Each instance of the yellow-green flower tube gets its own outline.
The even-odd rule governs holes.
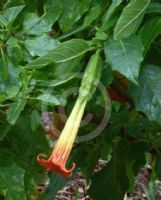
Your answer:
[[[70,154],[74,142],[77,135],[78,131],[81,121],[87,102],[91,96],[94,92],[99,81],[102,66],[101,65],[101,60],[98,52],[92,56],[88,64],[87,68],[83,77],[82,82],[80,88],[78,97],[73,109],[69,117],[59,138],[48,160],[44,160],[45,155],[41,154],[37,157],[39,163],[43,166],[48,170],[52,172],[57,172],[62,174],[63,176],[68,177],[71,175],[73,170],[75,166],[75,163],[73,163],[71,168],[70,169],[66,169],[66,163]]]

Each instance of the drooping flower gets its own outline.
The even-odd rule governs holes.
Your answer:
[[[73,144],[77,134],[79,126],[80,126],[81,119],[83,115],[86,103],[87,102],[85,102],[81,104],[78,99],[69,117],[61,134],[48,160],[43,159],[46,157],[46,156],[42,154],[39,155],[37,159],[38,159],[38,162],[48,170],[52,172],[57,172],[62,174],[63,176],[68,177],[71,175],[73,170],[75,166],[75,164],[73,163],[71,168],[67,169],[66,167],[66,163],[68,159],[70,153],[72,149]]]
[[[91,58],[85,71],[79,91],[79,93],[78,98],[70,115],[58,140],[52,152],[50,157],[46,161],[46,156],[42,154],[38,155],[37,159],[40,165],[44,166],[48,171],[61,173],[63,176],[67,177],[71,176],[72,172],[75,167],[75,163],[74,162],[70,168],[66,168],[66,164],[74,143],[81,121],[87,102],[91,97],[95,90],[99,81],[101,73],[101,59],[98,52],[95,53]]]

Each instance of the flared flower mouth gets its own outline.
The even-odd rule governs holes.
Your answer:
[[[38,155],[37,159],[40,165],[44,166],[48,171],[52,172],[56,172],[61,174],[65,177],[67,178],[71,176],[73,171],[75,167],[75,163],[73,163],[71,168],[69,169],[67,169],[65,165],[66,165],[66,164],[65,160],[61,159],[62,158],[57,158],[56,160],[56,158],[51,156],[48,160],[44,159],[45,157],[46,159],[46,155],[42,154],[41,154],[39,155]]]
[[[53,150],[49,159],[45,159],[46,157],[46,155],[42,154],[38,155],[37,159],[40,165],[44,166],[47,170],[53,172],[57,172],[61,174],[66,177],[70,177],[72,175],[72,171],[73,171],[75,167],[75,163],[72,164],[71,168],[66,168],[66,164],[74,143],[83,114],[85,108],[86,102],[80,103],[79,100],[78,100],[75,105],[70,116],[69,117],[61,134]]]

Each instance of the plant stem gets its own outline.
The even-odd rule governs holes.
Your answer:
[[[79,27],[79,28],[72,31],[57,38],[58,40],[62,40],[67,38],[71,36],[76,33],[83,31],[85,28],[86,27]]]

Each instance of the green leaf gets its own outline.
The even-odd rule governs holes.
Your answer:
[[[8,78],[7,80],[3,80],[1,76],[0,77],[0,92],[7,97],[11,98],[15,96],[16,96],[20,89],[22,85],[22,84],[19,77],[19,68],[18,68],[14,66],[9,62],[8,65]],[[1,58],[0,60],[1,62]]]
[[[122,0],[113,0],[113,1],[112,3],[108,9],[106,14],[104,18],[103,17],[102,25],[100,29],[102,31],[106,31],[109,27],[110,21],[112,20],[113,16],[122,2]]]
[[[62,9],[62,13],[58,21],[61,29],[64,33],[65,32],[69,31],[76,21],[78,21],[84,13],[88,10],[91,0],[81,0],[83,1],[75,0],[62,0],[63,5]]]
[[[128,143],[128,150],[126,154],[127,154],[127,158],[125,158],[129,160],[127,161],[133,165],[131,166],[133,170],[133,172],[135,176],[137,175],[140,168],[145,165],[146,161],[146,157],[145,156],[146,152],[148,152],[150,148],[149,142],[146,140],[139,140],[135,141],[131,142],[133,143]]]
[[[44,14],[40,17],[35,13],[27,13],[25,16],[25,18],[23,24],[23,31],[27,34],[36,35],[40,35],[47,32],[51,31],[52,26],[56,21],[59,17],[61,13],[62,5],[62,4],[61,0],[57,0],[53,1],[49,0],[44,4],[44,10],[45,10]]]
[[[141,70],[139,80],[139,86],[137,86],[131,85],[130,90],[135,103],[136,108],[137,110],[145,113],[150,120],[158,122],[160,125],[161,123],[161,95],[160,91],[161,85],[161,77],[160,79],[161,73],[161,68],[157,66],[151,65],[145,65]]]
[[[127,191],[129,184],[128,179],[126,173],[126,164],[122,159],[122,157],[117,157],[117,155],[113,155],[113,157],[111,161],[109,162],[108,163],[106,167],[104,168],[99,172],[92,178],[92,183],[89,190],[89,194],[93,199],[106,200],[104,199],[113,200],[119,200],[123,199],[124,196],[126,191]]]
[[[150,0],[141,0],[143,1],[137,0],[131,0],[131,2],[124,8],[118,21],[114,30],[114,38],[115,40],[119,40],[121,39],[129,36],[136,32],[138,28],[141,23],[144,16],[146,10],[150,2]]]
[[[50,31],[51,31],[51,24],[48,24],[43,18],[37,17],[39,16],[35,13],[27,13],[25,16],[23,23],[23,32],[30,35],[40,35],[44,33],[46,33]]]
[[[17,101],[11,104],[10,105],[7,112],[7,121],[12,125],[14,125],[23,109],[24,109],[26,103],[26,99],[18,99]]]
[[[161,4],[159,3],[150,3],[146,11],[146,13],[161,13]]]
[[[34,60],[28,64],[26,66],[27,69],[31,69],[40,68],[45,66],[51,63],[63,63],[81,56],[90,49],[89,48],[88,44],[83,40],[81,39],[73,39],[71,40],[70,40],[61,44],[56,48],[43,56],[38,58]]]
[[[53,174],[49,174],[49,185],[47,189],[47,200],[51,200],[55,199],[55,197],[58,191],[64,187],[62,186],[65,186],[67,184],[68,180],[64,178],[64,177],[57,173]]]
[[[48,22],[49,24],[53,25],[58,19],[62,11],[62,0],[57,0],[51,1],[53,0],[47,0],[45,4],[44,3],[45,14],[43,16],[44,20]]]
[[[111,69],[109,65],[106,65],[103,69],[101,78],[101,82],[103,83],[106,88],[108,86],[112,83],[113,79],[113,74]]]
[[[7,48],[7,54],[10,59],[11,59],[12,63],[16,65],[16,66],[20,63],[18,62],[24,61],[24,52],[23,50],[18,43],[18,42],[17,38],[13,37],[11,37],[7,40],[6,44]]]
[[[7,24],[8,23],[6,18],[2,15],[0,15],[0,25],[1,27],[5,27]]]
[[[140,39],[136,36],[135,35],[128,38],[123,39],[119,41],[109,40],[106,45],[105,47],[105,51],[106,61],[110,63],[112,68],[112,70],[117,71],[124,75],[125,76],[130,80],[136,84],[137,84],[138,77],[140,69],[140,65],[143,59],[143,46]]]
[[[6,1],[2,0],[2,2],[6,2],[2,4],[5,4],[3,6],[3,10],[6,10],[8,8],[20,5],[24,4],[24,0],[11,0],[13,1],[8,0]]]
[[[39,126],[41,121],[41,117],[38,111],[37,110],[33,110],[30,116],[30,123],[31,129],[33,132],[37,130],[38,126]]]
[[[10,84],[8,83],[6,83],[5,88],[5,92],[8,97],[11,98],[17,95],[19,91],[19,86]]]
[[[54,74],[55,78],[64,78],[65,76],[69,76],[70,73],[71,75],[71,76],[79,72],[80,72],[81,68],[84,63],[82,61],[81,63],[82,55],[79,56],[65,62],[55,64],[54,67]]]
[[[4,52],[3,48],[0,48],[1,54],[2,57],[0,58],[1,68],[2,76],[4,80],[7,80],[8,76],[8,60],[7,55],[4,54]]]
[[[23,29],[24,33],[28,34],[29,35],[35,35],[39,36],[40,35],[48,32],[51,31],[51,24],[50,24],[42,18],[41,18],[35,13],[27,13],[25,16],[25,18],[23,24]]]
[[[144,47],[145,49],[145,55],[148,50],[151,44],[158,35],[161,34],[161,17],[153,17],[153,18],[147,21],[146,22],[142,27],[139,33],[141,39]]]
[[[42,183],[45,179],[46,171],[38,164],[37,159],[36,160],[38,154],[42,153],[49,154],[50,149],[47,140],[46,136],[43,131],[43,130],[39,128],[36,132],[32,132],[30,124],[30,121],[29,112],[23,112],[18,119],[16,123],[12,128],[5,138],[4,140],[8,143],[11,150],[14,154],[14,158],[18,164],[20,166],[26,171],[25,176],[25,185],[26,193],[29,197],[30,200],[31,196],[35,196],[34,192],[37,192],[36,187],[37,189],[37,184],[38,184]]]
[[[52,38],[46,34],[44,34],[40,36],[34,38],[28,39],[24,41],[24,45],[29,52],[32,56],[42,56],[49,52],[49,51],[54,49],[59,45],[59,41],[55,39]]]
[[[6,9],[3,13],[3,15],[7,20],[7,25],[5,26],[11,26],[14,21],[18,15],[23,9],[25,6],[26,5],[19,5],[21,6],[17,6]]]
[[[160,181],[161,179],[161,166],[160,168],[161,164],[161,154],[159,153],[157,153],[157,155],[155,163],[155,172],[157,176],[157,179],[158,177]]]
[[[17,95],[22,85],[22,83],[20,79],[20,73],[19,68],[16,67],[11,65],[11,63],[10,62],[8,66],[8,70],[9,76],[7,81],[5,81],[5,82],[4,86],[5,84],[4,92],[9,98],[13,97]]]
[[[40,101],[44,104],[46,104],[49,105],[47,104],[54,106],[61,105],[65,105],[66,103],[65,99],[63,99],[63,97],[58,95],[46,94],[41,94],[43,95],[39,95],[39,96],[34,99],[36,99]]]
[[[96,19],[97,19],[100,14],[101,14],[102,10],[100,5],[95,5],[97,6],[92,7],[89,12],[89,14],[88,12],[84,20],[83,27],[87,27]]]
[[[11,125],[5,124],[0,124],[0,131],[1,129],[0,136],[0,140],[1,142],[10,130],[11,129]],[[5,117],[5,116],[4,115],[4,117]]]
[[[91,180],[91,178],[93,175],[93,169],[94,171],[96,164],[97,166],[98,160],[99,158],[101,153],[100,152],[103,148],[103,142],[102,138],[99,138],[97,142],[96,141],[80,143],[79,147],[73,152],[72,159],[76,164],[76,166],[79,166],[80,170],[86,178],[87,182]],[[88,132],[94,128],[96,127],[90,123],[90,128],[83,129],[82,132],[86,134]],[[83,156],[83,160],[82,158]]]
[[[9,153],[2,150],[0,152],[0,193],[4,195],[5,199],[6,200],[26,200],[25,190],[24,183],[24,179],[25,171],[21,168],[13,161],[11,156]]]
[[[58,86],[65,83],[69,81],[75,77],[76,77],[77,73],[67,73],[69,74],[64,74],[60,77],[57,78],[53,80],[37,80],[38,84],[38,85],[42,86],[46,86],[53,87]]]

